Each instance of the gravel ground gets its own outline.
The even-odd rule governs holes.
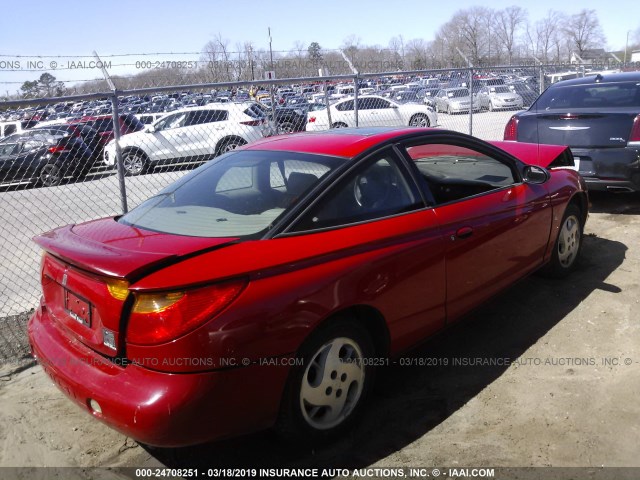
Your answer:
[[[361,423],[350,434],[330,445],[313,451],[277,443],[270,432],[185,449],[153,449],[144,447],[102,425],[67,400],[52,384],[38,366],[3,376],[0,386],[0,466],[70,466],[273,467],[340,467],[523,466],[639,466],[640,410],[636,392],[640,391],[640,245],[640,196],[635,196],[594,195],[592,212],[586,228],[583,255],[578,271],[563,282],[534,276],[525,279],[457,325],[411,354],[413,361],[423,358],[432,365],[390,367],[381,373],[375,393]],[[6,336],[19,356],[25,352],[24,337]],[[25,317],[14,317],[15,327],[23,328]]]

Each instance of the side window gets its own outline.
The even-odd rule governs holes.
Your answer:
[[[8,124],[10,125],[6,125],[4,131],[4,136],[8,136],[16,132],[17,130],[17,126],[14,124]]]
[[[183,126],[188,113],[180,113],[176,114],[167,116],[155,124],[155,128],[157,131],[169,129],[178,128]]]
[[[336,109],[340,111],[349,111],[354,110],[354,101],[352,100],[348,100],[350,101],[345,101],[345,102],[336,106]]]
[[[221,110],[197,110],[190,113],[186,121],[184,126],[188,126],[197,125],[221,121],[227,120],[228,112]]]
[[[391,104],[386,100],[378,98],[377,99],[373,99],[375,100],[374,105],[372,108],[377,109],[383,109],[390,108]]]
[[[337,227],[368,220],[373,220],[419,209],[423,207],[422,201],[405,174],[392,150],[387,150],[383,153],[377,155],[356,171],[352,173],[331,188],[290,230],[299,232],[331,227]]]
[[[377,108],[375,106],[375,100],[377,99],[370,97],[365,97],[358,100],[358,109],[361,110],[365,110]]]
[[[508,186],[518,182],[518,178],[510,166],[481,152],[461,146],[449,144],[420,144],[407,147],[407,151],[427,184],[436,204],[448,203]]]

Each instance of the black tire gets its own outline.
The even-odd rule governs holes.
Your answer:
[[[430,122],[429,117],[423,114],[416,114],[410,119],[409,126],[424,127],[430,127]]]
[[[38,184],[47,187],[56,186],[60,184],[63,178],[63,174],[60,168],[60,166],[54,163],[48,163],[43,166],[38,173]]]
[[[540,272],[545,276],[555,278],[561,278],[565,277],[575,269],[578,262],[582,246],[584,224],[582,211],[574,204],[570,204],[565,211],[557,238],[548,264]]]
[[[374,346],[370,335],[360,324],[350,318],[341,317],[311,334],[298,351],[297,358],[302,359],[302,364],[292,368],[282,399],[279,417],[276,424],[276,430],[281,437],[299,442],[313,443],[326,441],[345,431],[356,421],[371,390],[374,380],[375,370],[367,360],[374,356]]]
[[[135,151],[128,151],[123,153],[122,157],[122,161],[124,172],[126,176],[135,176],[143,174],[147,172],[149,168],[149,162],[147,156],[139,152]]]
[[[279,125],[279,133],[284,134],[289,134],[297,132],[293,124],[289,122],[285,122]]]
[[[73,176],[77,180],[81,181],[85,180],[87,176],[91,169],[91,165],[86,165],[84,166],[77,166]]]
[[[246,141],[240,138],[228,138],[220,141],[217,148],[218,155],[220,155],[232,151],[241,146],[246,145]]]
[[[345,124],[341,122],[337,122],[332,125],[332,128],[347,128],[349,127]]]

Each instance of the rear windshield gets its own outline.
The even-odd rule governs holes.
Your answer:
[[[640,82],[606,83],[582,85],[559,86],[547,89],[538,100],[536,104],[537,109],[546,110],[576,108],[605,108],[628,107],[640,107]]]
[[[119,219],[120,223],[149,230],[180,235],[203,237],[234,237],[259,236],[270,229],[278,218],[294,206],[324,177],[345,161],[341,158],[297,153],[261,151],[240,151],[231,153],[195,170]]]

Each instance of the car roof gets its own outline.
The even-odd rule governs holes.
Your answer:
[[[442,131],[429,128],[401,127],[372,127],[368,128],[348,128],[314,132],[308,132],[290,135],[283,135],[265,138],[242,148],[248,150],[272,150],[322,154],[350,158],[354,157],[377,145],[392,139],[421,132]]]
[[[551,87],[562,86],[581,85],[585,85],[597,83],[609,83],[627,81],[640,81],[640,72],[624,72],[620,73],[591,74],[581,78],[560,81],[551,85]]]

